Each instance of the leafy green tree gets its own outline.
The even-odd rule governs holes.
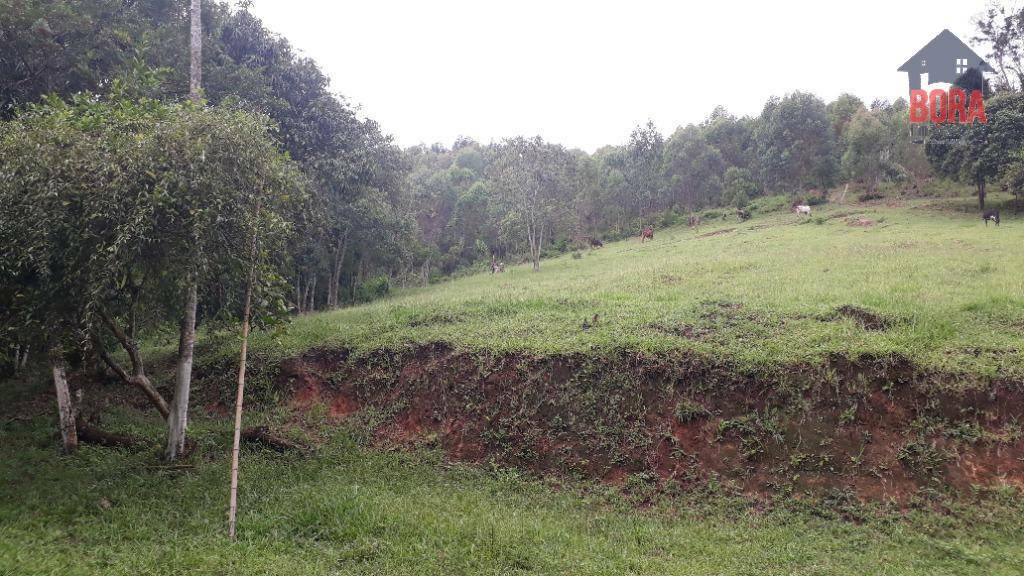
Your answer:
[[[728,166],[733,166],[743,168],[751,168],[754,121],[748,117],[738,118],[728,113],[724,107],[716,107],[712,114],[701,126],[705,141],[711,146],[718,150],[724,163]]]
[[[889,145],[889,135],[884,125],[873,114],[862,108],[849,120],[848,125],[844,130],[845,151],[842,157],[842,169],[847,178],[863,182],[867,187],[868,191],[873,192],[884,175]]]
[[[724,180],[723,203],[739,208],[743,208],[748,204],[749,200],[757,196],[759,191],[758,185],[755,180],[751,172],[745,168],[739,168],[732,166],[727,169],[724,176]]]
[[[509,210],[510,219],[518,223],[525,234],[534,271],[540,270],[540,259],[545,239],[551,236],[560,213],[565,210],[572,197],[575,163],[572,155],[561,146],[546,143],[539,137],[529,138],[518,137],[503,141],[496,151],[496,157],[491,167],[491,180]]]
[[[81,91],[95,91],[133,66],[143,46],[140,6],[120,0],[98,0],[87,2],[48,0],[0,0],[0,119],[10,118],[17,106],[37,102],[42,95],[49,93],[69,94]]]
[[[665,177],[668,182],[670,196],[675,205],[684,206],[690,210],[719,202],[722,191],[722,177],[726,168],[726,163],[718,149],[708,144],[701,129],[692,125],[677,130],[670,138],[664,150]]]
[[[1024,84],[1024,8],[1018,8],[992,3],[981,16],[976,19],[977,32],[971,41],[990,47],[989,63],[993,64],[998,76],[998,88],[1002,90],[1019,90]]]
[[[623,174],[634,199],[641,226],[646,225],[646,219],[661,196],[663,191],[662,166],[664,151],[664,140],[651,120],[644,125],[636,127],[632,133],[623,158]]]
[[[400,185],[404,172],[401,154],[372,120],[360,120],[345,100],[331,93],[328,78],[313,61],[296,53],[287,40],[267,29],[245,6],[236,9],[230,2],[209,0],[202,3],[202,96],[213,105],[225,103],[270,116],[278,128],[275,133],[282,147],[299,163],[311,183],[311,196],[304,213],[295,217],[298,231],[284,258],[296,290],[296,307],[302,311],[304,303],[338,305],[342,270],[352,270],[354,256],[347,239],[366,231],[354,229],[347,206],[366,196],[389,203],[379,213],[399,207]],[[190,57],[191,0],[100,0],[84,3],[73,0],[0,0],[0,118],[9,117],[17,105],[35,101],[50,92],[66,98],[82,89],[102,93],[118,83],[133,86],[136,94],[174,102],[190,95]],[[400,258],[397,252],[393,258],[378,261],[384,267],[394,266]]]
[[[845,92],[827,105],[827,113],[833,136],[836,142],[841,142],[845,135],[847,127],[851,121],[859,112],[867,110],[862,99]]]
[[[980,209],[985,208],[986,188],[988,183],[1001,177],[1013,164],[1014,152],[1024,147],[1024,94],[1004,91],[989,99],[985,105],[988,123],[976,122],[970,125],[956,124],[943,124],[933,126],[925,143],[926,155],[934,170],[939,174],[975,185]]]
[[[832,130],[824,102],[814,95],[802,92],[795,92],[782,98],[773,98],[768,101],[758,121],[755,133],[756,146],[762,181],[768,189],[776,192],[813,187],[823,187],[832,183],[836,170],[835,161],[832,154],[833,146]]]
[[[201,294],[232,280],[242,282],[247,275],[252,233],[257,228],[271,250],[289,230],[286,205],[302,195],[302,179],[292,164],[275,146],[267,119],[224,107],[205,109],[190,105],[165,105],[151,100],[106,102],[84,94],[65,104],[55,98],[1,125],[0,149],[5,160],[0,177],[0,197],[9,209],[0,214],[0,228],[5,244],[21,238],[11,264],[3,268],[5,285],[15,286],[7,312],[21,339],[36,342],[56,336],[81,348],[90,348],[126,384],[140,388],[165,418],[171,414],[168,404],[150,382],[138,342],[145,330],[156,330],[181,317],[183,300],[179,297],[193,281]],[[122,348],[132,366],[125,368],[106,349],[111,343]]]

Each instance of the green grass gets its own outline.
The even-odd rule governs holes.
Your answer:
[[[1024,561],[1024,510],[1016,491],[1000,491],[975,502],[969,497],[939,511],[927,504],[903,513],[851,504],[839,493],[834,501],[809,503],[783,498],[767,513],[710,485],[698,493],[661,495],[640,508],[652,491],[645,477],[630,478],[624,492],[602,485],[531,479],[513,471],[447,464],[436,451],[388,452],[367,446],[362,428],[323,429],[314,412],[301,416],[279,408],[247,414],[250,423],[302,424],[323,442],[314,457],[245,450],[238,543],[224,538],[230,425],[194,409],[189,431],[200,447],[190,470],[166,471],[157,458],[160,421],[114,401],[104,412],[103,427],[153,439],[153,449],[129,452],[87,446],[71,458],[57,456],[51,398],[39,396],[44,376],[35,387],[9,389],[0,412],[0,575],[75,574],[886,574],[1020,574]],[[1007,216],[1000,228],[982,226],[966,199],[932,199],[890,208],[882,206],[816,207],[812,220],[778,212],[747,221],[707,222],[698,233],[683,228],[657,232],[654,243],[618,242],[596,251],[544,261],[539,274],[519,265],[500,275],[482,274],[406,291],[369,305],[297,318],[283,333],[255,335],[255,352],[265,360],[281,359],[317,347],[348,347],[361,351],[439,341],[498,352],[602,354],[617,349],[721,355],[743,368],[818,362],[830,354],[901,354],[928,368],[979,376],[1021,378],[1024,318],[1024,222]],[[210,368],[235,356],[237,345],[225,336],[202,343],[200,361]],[[835,311],[846,304],[870,310],[890,322],[886,330],[869,330]],[[839,215],[850,210],[877,223],[870,228],[849,227]],[[905,459],[932,461],[934,457],[924,445],[906,450]],[[686,419],[700,407],[679,405],[679,418]],[[222,385],[217,373],[207,373],[204,385]],[[712,236],[698,236],[729,227],[736,230]],[[596,315],[598,325],[582,329]]]
[[[835,517],[837,508],[791,506],[757,513],[746,504],[716,494],[664,499],[643,510],[606,488],[568,484],[557,488],[510,471],[443,465],[437,453],[383,452],[362,447],[357,431],[335,431],[313,458],[247,450],[243,455],[238,543],[229,543],[225,536],[228,422],[195,419],[191,430],[202,448],[193,470],[159,471],[154,450],[132,453],[86,446],[74,458],[59,457],[54,448],[52,419],[41,417],[0,428],[0,574],[24,575],[135,574],[243,575],[392,574],[440,575],[511,574],[923,574],[1017,574],[1024,563],[1020,504],[991,501],[949,515],[919,510],[902,517],[869,514],[857,523]],[[154,418],[118,408],[109,415],[109,424],[158,438]]]
[[[966,198],[910,201],[902,207],[848,205],[816,207],[812,219],[787,213],[771,214],[740,223],[735,220],[706,222],[698,232],[682,228],[658,231],[654,241],[642,245],[635,239],[609,244],[603,249],[543,261],[541,271],[533,273],[527,265],[513,266],[501,275],[482,274],[399,292],[373,304],[297,318],[284,335],[258,335],[255,346],[260,355],[275,359],[320,346],[342,346],[364,351],[441,340],[469,348],[547,354],[577,352],[600,353],[617,347],[645,351],[684,350],[727,357],[743,368],[816,362],[830,354],[902,354],[926,368],[985,377],[1024,375],[1024,222],[1007,214],[1001,227],[984,226]],[[851,319],[835,316],[835,309],[846,304],[865,308],[892,321],[888,330],[866,330]],[[852,212],[877,224],[866,228],[848,226],[841,215]],[[691,327],[698,337],[681,336],[665,327]],[[598,326],[583,330],[583,321],[599,315]],[[699,235],[732,228],[736,230],[704,238]],[[237,346],[232,343],[220,351],[229,355]]]

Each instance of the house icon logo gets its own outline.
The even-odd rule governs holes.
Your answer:
[[[944,29],[897,70],[908,73],[909,91],[918,90],[930,84],[941,83],[953,84],[962,75],[970,69],[974,68],[983,72],[993,72],[992,68],[978,55],[948,29]]]

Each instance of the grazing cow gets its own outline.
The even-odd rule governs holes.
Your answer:
[[[994,221],[997,226],[1000,224],[1000,215],[999,210],[987,210],[982,213],[982,218],[986,226],[988,225],[989,221]]]
[[[794,212],[798,214],[806,214],[807,216],[811,216],[811,207],[808,205],[798,205],[794,207]]]
[[[504,273],[504,263],[497,261],[496,257],[492,254],[491,265],[491,274],[500,273]]]
[[[688,224],[691,229],[697,229],[701,224],[701,217],[695,214],[691,214],[688,219]]]
[[[603,243],[600,239],[593,237],[592,236],[589,240],[590,247],[593,248],[599,248],[603,247]]]
[[[647,240],[653,240],[654,235],[653,228],[648,226],[641,231],[640,235],[641,243],[643,243]]]
[[[742,208],[737,208],[737,215],[740,221],[744,221],[748,220],[751,216],[750,212]]]

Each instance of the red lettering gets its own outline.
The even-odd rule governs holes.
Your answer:
[[[909,110],[911,123],[922,123],[926,122],[929,114],[927,102],[927,96],[925,91],[920,89],[910,90],[910,103]]]
[[[930,118],[933,123],[944,123],[947,117],[949,104],[949,96],[947,92],[939,89],[935,89],[930,92],[929,97],[929,103],[931,111]]]
[[[966,94],[963,89],[954,87],[950,89],[949,96],[949,110],[947,116],[947,121],[951,123],[956,122],[963,123],[967,123],[966,100]]]
[[[967,113],[966,123],[972,123],[976,120],[981,123],[987,123],[987,118],[984,110],[983,97],[982,91],[977,90],[973,90],[970,96]]]

